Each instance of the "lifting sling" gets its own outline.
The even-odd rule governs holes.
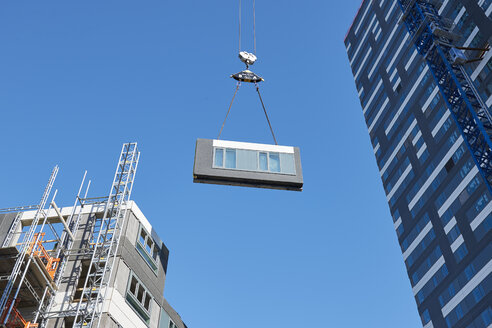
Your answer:
[[[255,0],[253,0],[253,29],[254,49],[254,53],[249,53],[245,51],[241,51],[241,0],[239,0],[239,53],[238,58],[246,65],[246,69],[240,72],[234,74],[229,76],[237,81],[237,85],[233,96],[228,109],[224,120],[220,129],[217,139],[219,140],[236,95],[242,82],[250,83],[254,83],[266,118],[274,141],[276,146],[277,144],[278,146],[276,138],[274,134],[272,126],[268,116],[267,111],[260,93],[258,83],[265,81],[263,78],[253,72],[249,70],[249,66],[254,64],[257,59],[256,54],[256,44],[255,9]]]

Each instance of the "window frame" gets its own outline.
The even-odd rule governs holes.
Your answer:
[[[134,272],[131,269],[125,293],[125,299],[126,303],[130,306],[143,322],[148,326],[150,325],[150,322],[152,310],[152,301],[154,298],[147,287],[146,287]],[[135,294],[131,290],[133,283],[134,278],[136,282],[135,287]],[[139,301],[138,295],[142,290],[142,302]],[[145,302],[146,304],[148,299],[148,310],[145,306]]]
[[[148,233],[144,226],[140,223],[135,246],[137,251],[144,259],[147,264],[157,276],[159,271],[159,267],[157,259],[161,250],[160,248],[152,237],[150,233]],[[152,254],[147,251],[147,247],[149,240],[152,244],[151,250]],[[146,236],[144,239],[143,245],[141,241],[142,232],[144,232]]]
[[[234,170],[252,172],[266,173],[271,174],[292,175],[296,175],[297,171],[295,159],[295,155],[292,153],[294,164],[294,171],[289,173],[282,170],[281,157],[282,152],[274,151],[254,150],[256,155],[256,163],[257,169],[253,170],[237,168],[238,164],[237,154],[237,150],[243,150],[238,148],[218,147],[213,147],[212,162],[212,168],[217,169]],[[232,150],[235,152],[235,163],[234,168],[226,167],[226,157],[227,151]],[[277,156],[278,164],[278,171],[272,170],[270,156]],[[266,154],[266,160],[267,170],[261,169],[260,162],[260,154]],[[217,151],[222,152],[222,163],[218,164],[216,161],[216,155]]]

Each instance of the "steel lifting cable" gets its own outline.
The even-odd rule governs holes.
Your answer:
[[[255,19],[256,21],[255,16],[255,0],[253,0],[253,29],[254,45],[254,53],[256,56],[256,34]]]
[[[241,51],[241,21],[242,17],[241,6],[242,8],[241,0],[237,0],[239,1],[239,11],[238,9],[239,16],[238,23],[239,21],[238,32],[238,40],[239,46],[238,44],[239,50],[240,53]],[[255,5],[255,0],[253,0],[253,31],[254,53],[256,56],[256,28]]]
[[[239,0],[239,21],[238,19],[239,23],[239,38],[238,36],[239,42],[239,51],[237,52],[241,52],[241,15],[242,17],[241,12],[241,0]]]
[[[274,141],[276,146],[278,145],[271,123],[268,116],[267,111],[261,96],[257,82],[254,82],[263,110],[268,124]],[[218,135],[217,140],[219,140],[223,129],[231,109],[236,95],[242,82],[238,81],[234,94],[231,101],[227,112],[224,120],[221,127]],[[254,49],[254,53],[256,56],[256,27],[255,20],[256,22],[255,13],[255,0],[253,0],[253,29]],[[241,0],[237,0],[239,1],[239,52],[241,52]],[[248,82],[252,82],[254,81],[250,81],[244,80]]]
[[[262,105],[264,112],[265,115],[271,132],[276,146],[277,145],[278,145],[276,138],[274,134],[274,132],[269,119],[266,109],[264,104],[260,93],[258,84],[256,82],[255,84],[257,93],[258,93],[260,101]]]
[[[236,88],[230,104],[226,115],[222,125],[219,132],[217,139],[218,141],[220,138],[220,136],[227,119],[227,118],[229,114],[233,103],[236,95],[241,83],[238,80],[237,86]]]

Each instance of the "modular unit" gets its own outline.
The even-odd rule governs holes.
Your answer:
[[[241,142],[205,139],[198,139],[196,143],[195,158],[193,174],[194,182],[199,183],[245,186],[263,188],[302,191],[303,181],[299,147],[294,147]]]

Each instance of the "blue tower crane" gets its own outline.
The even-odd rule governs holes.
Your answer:
[[[447,26],[445,21],[439,14],[436,8],[431,2],[420,0],[397,0],[403,13],[399,22],[404,22],[406,27],[419,54],[423,56],[450,111],[478,168],[481,175],[486,182],[488,190],[492,193],[492,143],[491,139],[492,129],[492,117],[487,107],[484,103],[462,65],[466,60],[459,47],[453,44],[459,37]]]

